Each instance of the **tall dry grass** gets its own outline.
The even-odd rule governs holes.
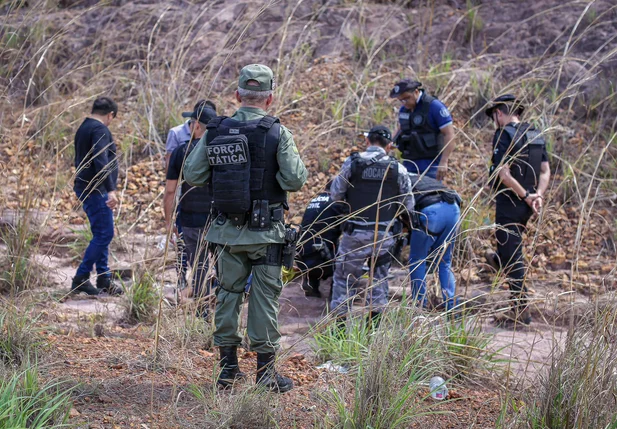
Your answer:
[[[522,97],[528,107],[525,118],[545,130],[553,172],[546,209],[532,224],[525,249],[532,262],[531,281],[548,265],[535,264],[558,249],[568,252],[570,270],[556,293],[536,294],[531,304],[539,315],[556,300],[568,315],[571,338],[610,330],[612,322],[597,311],[592,329],[575,323],[575,292],[598,286],[583,271],[582,264],[598,261],[612,266],[598,292],[608,292],[615,269],[617,226],[611,214],[617,188],[615,141],[616,98],[610,75],[617,51],[614,34],[589,51],[584,47],[616,23],[616,6],[600,1],[562,3],[539,8],[522,18],[519,27],[566,17],[563,30],[524,58],[498,50],[517,36],[515,25],[488,39],[485,30],[492,27],[492,6],[469,1],[444,31],[444,6],[431,2],[391,1],[379,5],[361,0],[338,2],[263,2],[257,7],[206,2],[192,8],[162,3],[115,6],[110,4],[63,8],[51,1],[4,1],[0,6],[5,24],[0,31],[0,132],[2,139],[2,163],[16,168],[21,178],[15,182],[13,168],[3,168],[0,202],[28,219],[28,213],[41,210],[45,214],[34,229],[6,229],[1,255],[12,262],[2,270],[15,295],[38,286],[33,255],[42,251],[38,232],[51,225],[69,226],[81,209],[72,194],[72,135],[95,97],[109,94],[121,103],[119,118],[111,127],[120,151],[120,192],[123,204],[116,214],[118,242],[128,241],[139,230],[162,235],[162,193],[152,182],[163,182],[162,161],[166,132],[198,98],[210,98],[228,115],[235,107],[231,97],[239,67],[251,61],[271,64],[278,81],[274,111],[294,132],[296,142],[312,173],[306,191],[292,198],[291,218],[300,215],[306,202],[338,168],[354,143],[357,132],[380,122],[396,128],[396,107],[386,96],[392,84],[402,76],[416,76],[454,112],[458,146],[446,181],[463,195],[465,201],[456,242],[458,293],[468,297],[478,288],[474,310],[481,321],[510,303],[501,289],[504,279],[470,281],[492,236],[492,197],[485,188],[492,130],[482,111],[488,99],[510,91]],[[359,388],[374,386],[377,397],[365,392],[349,401],[338,401],[337,417],[327,424],[343,428],[366,422],[366,400],[384,425],[393,423],[383,412],[388,401],[406,400],[435,366],[412,379],[408,372],[378,373],[392,363],[378,352],[394,347],[402,358],[416,359],[383,329],[359,335],[368,342],[347,349],[363,366],[356,379]],[[577,386],[554,384],[572,368],[573,357],[609,374],[611,347],[587,349],[584,340],[575,356],[571,341],[556,345],[553,366],[538,380],[548,398],[557,399],[562,392],[580,392],[580,402],[540,404],[532,413],[516,413],[517,422],[527,427],[552,415],[554,407],[560,406],[576,418],[567,422],[576,428],[592,420],[582,410],[599,393],[576,372]],[[172,281],[167,247],[160,261],[140,256],[133,263],[147,266],[159,284]],[[165,311],[157,312],[149,288],[146,319],[160,324]],[[373,375],[384,374],[397,380],[388,396]],[[317,330],[326,343],[337,345],[336,332]],[[482,331],[453,330],[461,341],[473,334],[483,340]],[[519,392],[506,380],[506,399],[518,398]],[[558,213],[570,210],[577,216],[567,221]],[[559,237],[567,229],[573,230],[573,241]],[[453,356],[432,363],[452,365]],[[473,348],[461,348],[457,353],[465,358]],[[236,407],[239,417],[247,409],[243,402]],[[163,295],[158,294],[158,309],[164,308]],[[473,365],[466,370],[471,379],[477,368]],[[453,343],[446,334],[440,344]],[[132,310],[145,303],[132,301]],[[428,43],[439,36],[441,44]],[[544,322],[542,330],[554,329]],[[143,185],[144,170],[150,173]],[[398,329],[411,329],[403,322]]]

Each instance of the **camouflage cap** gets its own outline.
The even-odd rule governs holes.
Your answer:
[[[274,79],[272,70],[267,66],[259,64],[252,64],[244,67],[240,73],[238,87],[242,89],[257,91],[270,91],[274,89]],[[248,85],[252,81],[256,82],[259,85]]]

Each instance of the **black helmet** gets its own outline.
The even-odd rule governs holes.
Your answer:
[[[524,107],[521,102],[517,100],[515,96],[511,94],[505,94],[496,98],[489,104],[485,110],[485,114],[491,119],[494,111],[497,106],[502,105],[510,106],[510,111],[519,116],[524,112]]]

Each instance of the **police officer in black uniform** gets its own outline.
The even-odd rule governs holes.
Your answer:
[[[311,200],[305,210],[301,224],[303,233],[301,240],[303,242],[302,249],[299,256],[300,266],[306,273],[303,279],[302,287],[307,297],[322,297],[319,289],[320,281],[330,278],[333,274],[333,266],[339,239],[342,232],[342,224],[344,217],[348,212],[348,206],[340,202],[335,202],[330,195],[330,189],[331,181],[329,181],[324,190]]]
[[[550,170],[545,141],[541,133],[528,123],[520,121],[520,117],[524,111],[524,107],[514,95],[506,94],[495,99],[486,109],[485,114],[493,120],[497,129],[494,135],[492,162],[490,173],[496,192],[496,214],[495,221],[498,226],[496,237],[498,245],[497,253],[488,251],[486,256],[490,265],[497,269],[502,269],[508,277],[509,286],[513,296],[510,321],[516,321],[526,324],[531,323],[531,317],[529,313],[525,283],[526,270],[522,249],[522,237],[528,221],[534,212],[538,213],[542,208],[545,194],[550,178]]]

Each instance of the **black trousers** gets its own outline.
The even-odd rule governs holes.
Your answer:
[[[518,305],[523,307],[527,305],[527,289],[525,285],[526,267],[523,252],[523,235],[526,231],[526,225],[532,213],[531,209],[523,202],[524,207],[519,204],[515,206],[509,200],[507,204],[500,204],[499,199],[496,208],[496,224],[499,226],[496,232],[497,246],[497,253],[503,270],[508,280],[509,287],[512,293],[512,298],[517,300]]]
[[[313,254],[301,257],[301,259],[307,270],[308,278],[313,281],[325,280],[333,275],[333,261],[324,261],[318,253],[317,254]]]

